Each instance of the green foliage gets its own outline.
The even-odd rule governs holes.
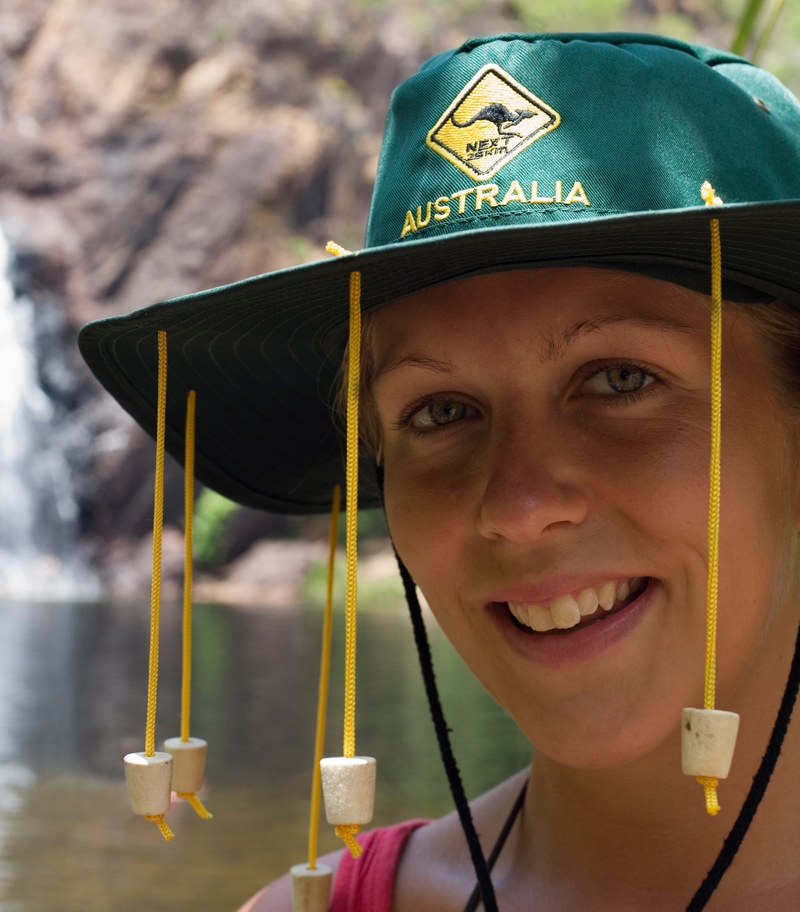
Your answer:
[[[369,612],[404,608],[404,596],[399,573],[378,579],[366,578],[359,572],[358,585],[358,600],[359,610]],[[303,583],[301,592],[303,601],[316,608],[321,608],[325,605],[327,589],[327,562],[320,562],[311,565]],[[341,549],[336,558],[334,581],[334,609],[338,611],[344,607],[346,569],[346,561]]]
[[[766,21],[757,41],[751,57],[754,62],[758,62],[763,52],[767,47],[770,41],[772,34],[785,5],[785,0],[774,0],[772,7],[769,12]]]
[[[742,55],[753,37],[755,30],[757,21],[764,5],[765,0],[748,0],[743,11],[736,34],[731,46],[731,50],[735,53]]]
[[[567,3],[562,0],[513,0],[512,7],[526,29],[537,32],[544,31],[585,31],[613,29],[622,25],[629,5],[628,0],[571,0]]]
[[[239,505],[210,489],[205,488],[196,500],[193,535],[194,557],[199,564],[206,567],[216,567],[226,559],[225,533],[233,516],[241,509]]]
[[[384,512],[382,508],[359,510],[357,527],[359,540],[374,538],[389,538],[389,531]],[[342,520],[339,525],[339,539],[343,544],[345,540],[344,514],[342,514]]]
[[[655,16],[652,22],[651,31],[681,40],[689,42],[695,41],[697,37],[695,24],[688,16],[675,12],[665,12]]]
[[[300,235],[294,235],[287,239],[287,249],[294,260],[301,263],[306,262],[315,257],[315,250],[314,246],[310,240],[304,236]]]
[[[767,48],[778,20],[782,14],[785,4],[785,0],[747,0],[741,14],[735,36],[730,49],[735,53],[747,56],[756,63]]]

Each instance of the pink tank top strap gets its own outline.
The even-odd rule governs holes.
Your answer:
[[[402,850],[410,834],[416,829],[431,821],[416,818],[393,826],[370,831],[357,838],[364,850],[358,859],[353,859],[349,852],[345,851],[339,864],[334,883],[330,912],[391,912],[392,896],[396,870]]]

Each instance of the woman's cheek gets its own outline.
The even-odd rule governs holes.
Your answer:
[[[416,454],[392,452],[391,447],[386,454],[384,499],[389,528],[399,552],[414,578],[432,601],[452,601],[460,587],[464,569],[461,565],[467,558],[470,537],[474,534],[475,488],[480,475],[464,461],[458,466],[451,461],[427,458]]]

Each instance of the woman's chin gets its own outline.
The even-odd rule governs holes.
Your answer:
[[[611,743],[607,745],[596,743],[589,747],[573,743],[554,745],[551,751],[537,745],[535,750],[558,764],[578,770],[595,770],[629,766],[652,755],[660,744],[656,743],[636,745]],[[680,765],[680,756],[678,751],[678,761]]]
[[[601,703],[591,715],[558,712],[552,713],[551,724],[542,724],[541,718],[535,726],[522,726],[537,751],[560,764],[577,769],[606,769],[632,764],[650,757],[664,749],[673,750],[680,765],[680,728],[681,708],[665,707],[659,711],[652,707],[629,709],[624,713],[625,722],[620,722],[619,703],[604,710]]]

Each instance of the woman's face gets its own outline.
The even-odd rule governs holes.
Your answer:
[[[482,683],[544,754],[576,767],[607,767],[643,757],[677,732],[682,707],[702,705],[705,629],[710,421],[709,298],[677,286],[617,271],[579,268],[505,272],[463,280],[415,294],[374,314],[371,339],[377,372],[373,390],[382,429],[386,509],[395,544],[447,635]],[[767,351],[747,319],[733,311],[725,313],[723,364],[722,517],[718,649],[718,706],[733,710],[752,678],[774,673],[775,649],[785,647],[787,624],[796,608],[796,546],[800,497],[794,423],[774,395]]]

